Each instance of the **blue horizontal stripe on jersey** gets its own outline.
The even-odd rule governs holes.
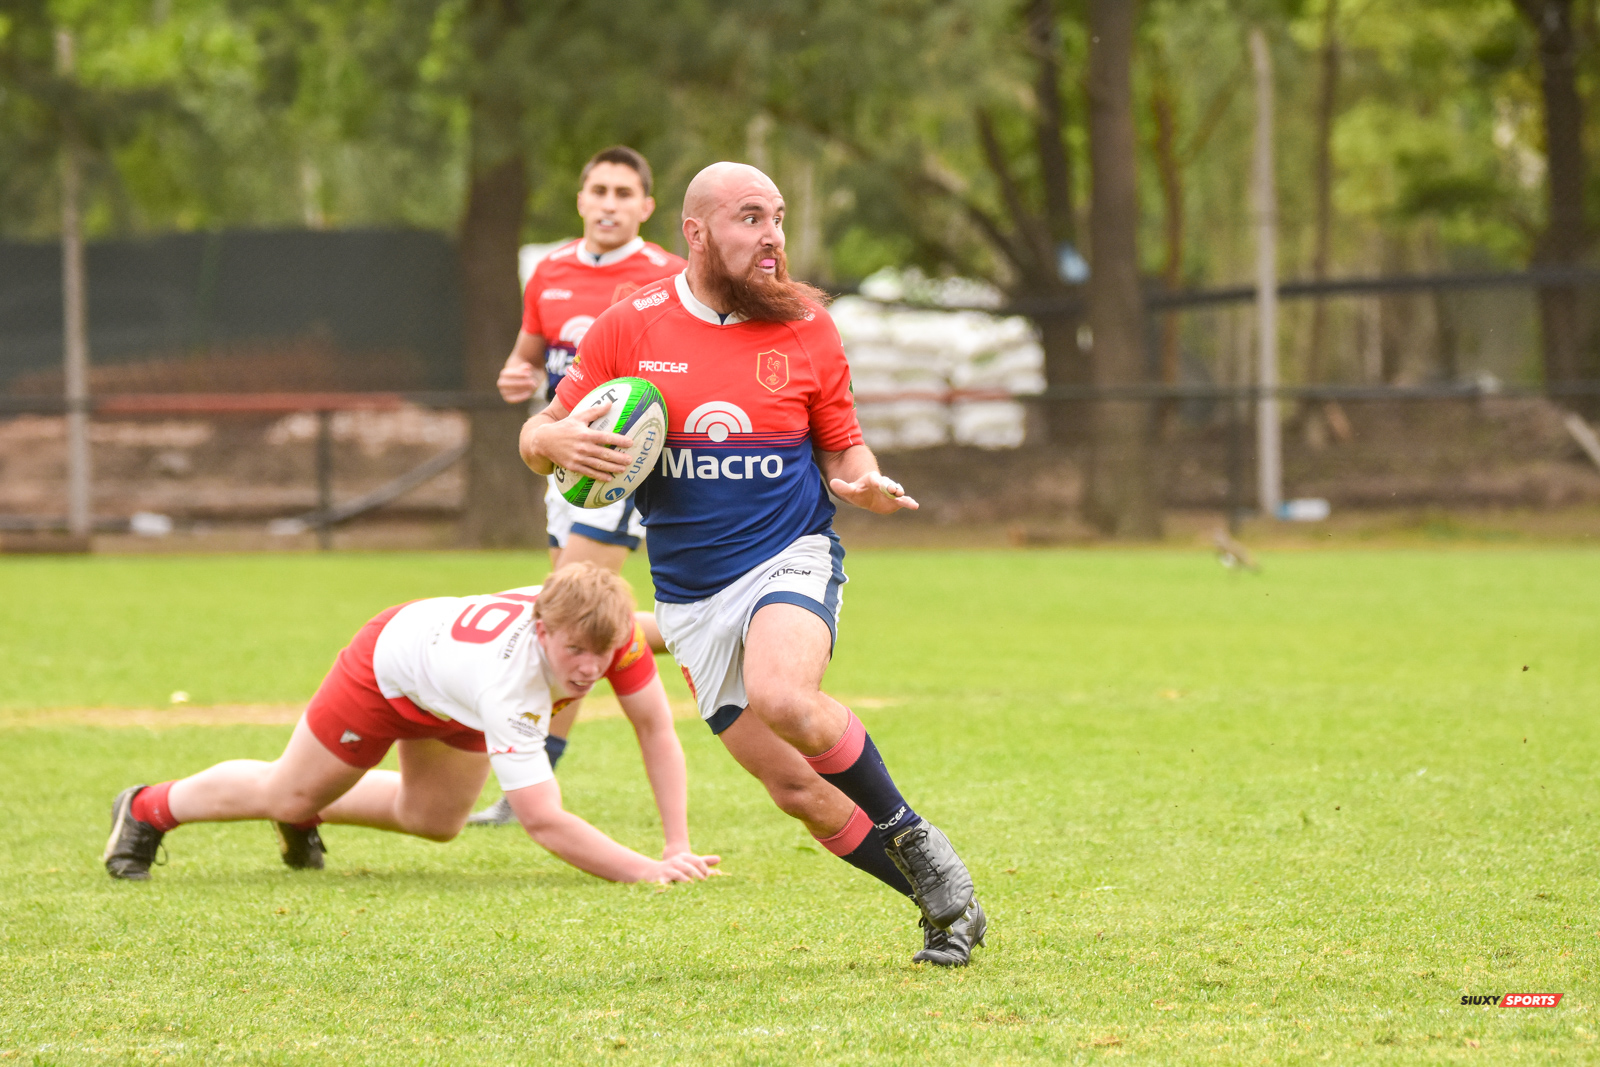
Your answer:
[[[721,439],[714,438],[708,434],[696,434],[677,432],[668,432],[666,444],[675,447],[730,447],[735,444],[742,446],[751,446],[761,444],[784,445],[795,445],[809,440],[810,434],[807,429],[798,432],[778,434],[740,433],[736,440],[731,442],[725,436]]]
[[[782,446],[758,444],[741,435],[723,442],[681,447],[669,440],[657,469],[635,495],[650,535],[646,540],[657,599],[669,603],[687,603],[710,597],[802,536],[829,531],[835,510],[824,489],[821,475],[814,461],[809,438]]]

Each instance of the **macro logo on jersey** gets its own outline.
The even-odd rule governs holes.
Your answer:
[[[681,434],[668,434],[669,447],[664,449],[661,472],[668,478],[707,481],[775,480],[798,459],[797,449],[803,450],[808,436],[806,431],[784,434],[755,434],[750,416],[741,406],[725,401],[715,400],[703,403],[691,411],[684,421]]]
[[[721,401],[709,401],[695,408],[685,419],[683,432],[687,434],[703,434],[715,443],[725,441],[731,433],[748,434],[752,432],[752,423],[747,413],[737,405]]]
[[[617,284],[613,292],[610,303],[614,304],[624,299],[640,289],[642,286],[638,283],[628,281],[624,281]]]
[[[585,315],[579,315],[567,319],[560,328],[558,335],[559,340],[571,345],[574,350],[580,345],[584,337],[595,320],[595,316]]]
[[[757,354],[757,364],[756,377],[762,386],[772,392],[777,392],[789,383],[789,358],[786,354],[774,349]]]
[[[561,378],[570,372],[578,347],[595,320],[595,316],[577,315],[567,319],[560,328],[556,339],[547,346],[545,358],[546,372],[551,383],[558,384]]]

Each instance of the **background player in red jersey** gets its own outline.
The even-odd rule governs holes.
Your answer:
[[[557,248],[538,264],[525,288],[523,326],[496,384],[507,403],[525,402],[537,395],[552,399],[587,329],[606,308],[652,281],[680,272],[687,262],[640,237],[639,228],[654,212],[651,166],[642,154],[625,146],[610,147],[591,157],[581,174],[576,206],[584,228],[583,237]],[[588,560],[619,573],[629,552],[637,548],[645,531],[632,498],[600,509],[582,509],[568,503],[551,486],[544,495],[553,567]],[[552,766],[560,762],[582,701],[565,708],[551,724],[548,742]],[[502,799],[469,819],[472,825],[505,825],[514,820],[509,805]],[[640,612],[639,621],[653,651],[665,650],[652,613]]]
[[[969,873],[946,837],[907,804],[858,718],[820,689],[835,639],[845,573],[825,485],[846,502],[886,515],[918,505],[882,473],[859,433],[842,344],[816,290],[788,279],[783,254],[783,196],[767,176],[748,166],[722,162],[697,174],[684,199],[683,230],[691,253],[687,270],[613,306],[595,322],[551,405],[525,425],[520,448],[531,468],[542,473],[555,464],[603,479],[624,467],[613,448],[626,439],[589,428],[601,409],[571,411],[588,389],[617,376],[644,376],[660,389],[672,418],[660,468],[636,493],[650,530],[649,547],[661,631],[695,694],[703,718],[742,766],[764,783],[775,802],[841,858],[914,899],[923,913],[924,945],[916,959],[963,966],[987,928]]]
[[[545,399],[553,398],[588,328],[606,308],[651,282],[681,272],[687,262],[640,237],[640,226],[653,214],[652,177],[647,159],[627,146],[614,146],[592,156],[581,173],[577,204],[585,235],[554,250],[539,263],[525,288],[523,324],[497,383],[503,399],[512,403],[528,401],[543,389]],[[553,489],[545,494],[550,542],[555,565],[587,559],[619,572],[628,552],[638,546],[642,532],[631,499],[603,509],[581,509],[567,503]]]
[[[688,841],[685,763],[653,659],[637,633],[631,593],[623,579],[592,564],[577,564],[554,574],[543,586],[465,598],[432,598],[390,608],[369,621],[342,652],[276,761],[232,760],[180,780],[126,789],[116,798],[104,862],[112,878],[146,880],[164,834],[187,822],[269,819],[277,828],[283,861],[291,867],[321,869],[324,851],[317,825],[322,822],[360,825],[447,842],[459,832],[492,767],[519,820],[535,841],[578,868],[613,881],[686,881],[705,877],[718,858],[694,855]],[[545,730],[558,705],[584,695],[603,676],[611,678],[633,723],[663,822],[664,858],[657,862],[623,846],[565,810],[544,749]],[[371,770],[398,741],[400,772]]]

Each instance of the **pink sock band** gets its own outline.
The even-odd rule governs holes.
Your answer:
[[[175,781],[167,781],[141,790],[135,797],[130,807],[130,814],[135,818],[165,832],[175,829],[180,824],[172,817],[168,803],[168,795]]]
[[[320,816],[316,816],[311,819],[303,822],[288,824],[294,829],[302,831],[308,831],[314,829],[324,821]]]
[[[856,763],[862,753],[867,735],[863,725],[852,712],[845,732],[835,745],[819,755],[804,757],[806,761],[817,773],[825,775],[843,772]]]
[[[861,808],[855,807],[844,827],[836,833],[826,838],[816,838],[821,844],[836,856],[843,857],[855,851],[874,828],[872,821]]]

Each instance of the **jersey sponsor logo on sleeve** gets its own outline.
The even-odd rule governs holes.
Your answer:
[[[623,670],[633,665],[642,657],[647,646],[642,630],[636,619],[631,641],[614,666],[613,670]]]
[[[640,370],[645,372],[662,373],[687,373],[690,365],[686,362],[670,362],[642,360],[637,364]]]
[[[758,353],[756,359],[756,376],[759,383],[774,394],[787,385],[790,379],[789,368],[789,356],[775,349]]]
[[[663,303],[668,299],[668,294],[664,289],[632,301],[633,307],[640,312]]]
[[[573,293],[570,289],[552,288],[546,288],[540,294],[540,299],[549,300],[569,300],[573,299]]]

